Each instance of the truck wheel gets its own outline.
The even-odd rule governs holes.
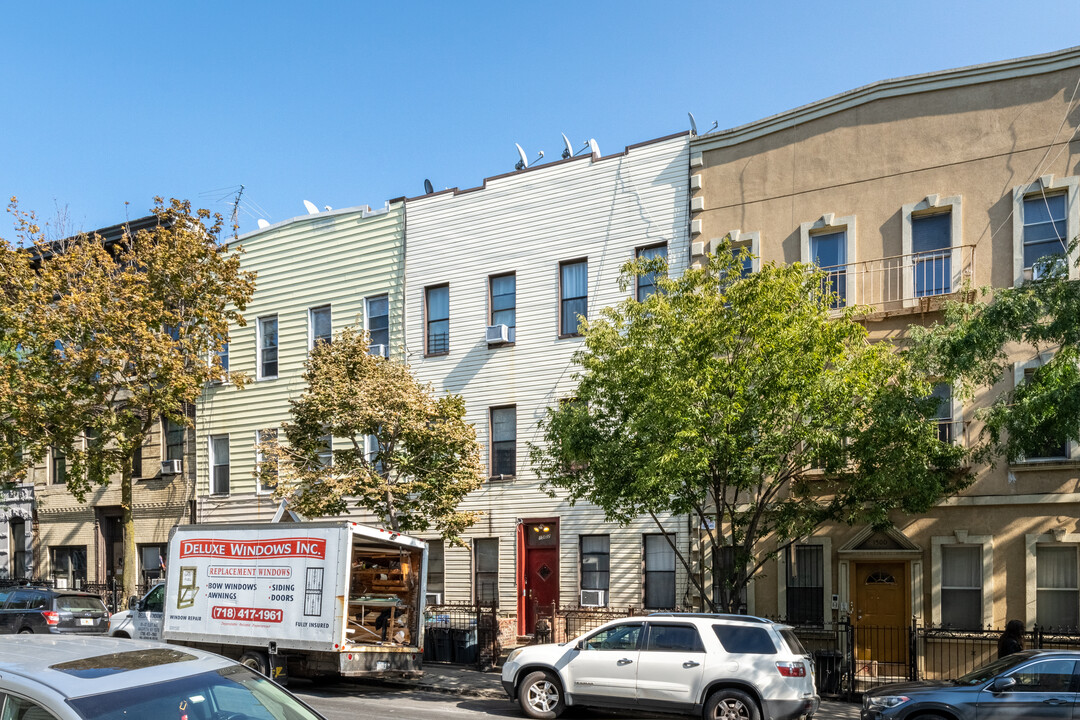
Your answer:
[[[532,718],[547,720],[559,717],[565,709],[565,705],[559,680],[547,671],[535,671],[526,676],[519,687],[518,697],[520,706],[525,714]]]
[[[744,692],[730,688],[716,691],[711,695],[706,703],[703,715],[705,720],[759,720],[760,716],[757,705],[753,699]]]
[[[18,634],[34,634],[33,630],[29,628],[24,628],[18,632],[20,633]]]
[[[264,653],[255,651],[250,651],[243,654],[239,661],[240,664],[253,670],[269,678],[269,664],[267,656]]]
[[[121,631],[114,634],[113,637],[119,638],[130,639],[130,637],[126,632],[122,631]]]

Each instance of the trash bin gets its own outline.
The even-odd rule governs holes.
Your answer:
[[[425,642],[423,660],[429,662],[452,662],[452,656],[451,629],[444,627],[430,626],[425,629]]]
[[[828,649],[814,651],[816,682],[818,695],[839,695],[840,677],[843,654],[838,650]]]
[[[450,634],[452,641],[452,662],[458,664],[475,664],[477,661],[477,649],[476,632],[475,628],[455,628],[450,630]]]

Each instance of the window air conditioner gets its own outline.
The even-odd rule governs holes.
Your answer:
[[[507,325],[503,324],[495,324],[497,325],[487,326],[486,331],[486,341],[489,345],[505,343],[509,342],[509,329]]]
[[[387,345],[379,344],[369,346],[369,354],[372,355],[384,357],[388,357]]]
[[[434,592],[429,592],[425,594],[425,605],[442,605],[442,593]]]
[[[606,603],[606,590],[581,590],[579,604],[582,607],[603,607]]]
[[[182,468],[181,460],[174,459],[172,460],[166,460],[161,462],[161,473],[163,476],[170,475],[177,475],[181,473],[181,466]]]

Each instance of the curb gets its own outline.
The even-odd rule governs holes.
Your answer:
[[[414,680],[386,678],[358,678],[354,681],[366,684],[391,686],[441,694],[486,699],[508,699],[506,693],[500,689],[479,688],[468,686],[449,686]]]

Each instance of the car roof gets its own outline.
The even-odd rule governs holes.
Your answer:
[[[767,619],[755,616],[734,614],[712,613],[652,613],[646,617],[655,618],[673,618],[680,619],[685,618],[689,619],[694,618],[715,621],[730,621],[772,625],[777,623]]]
[[[185,677],[233,665],[231,660],[198,649],[161,643],[103,636],[26,635],[0,636],[0,677],[20,676],[32,684],[44,685],[66,697],[78,697],[149,684],[178,677]],[[130,664],[130,669],[118,667],[105,674],[91,673],[81,676],[55,666],[118,654],[123,664]],[[190,660],[161,663],[145,662],[147,657],[162,657],[161,650],[191,656]]]

